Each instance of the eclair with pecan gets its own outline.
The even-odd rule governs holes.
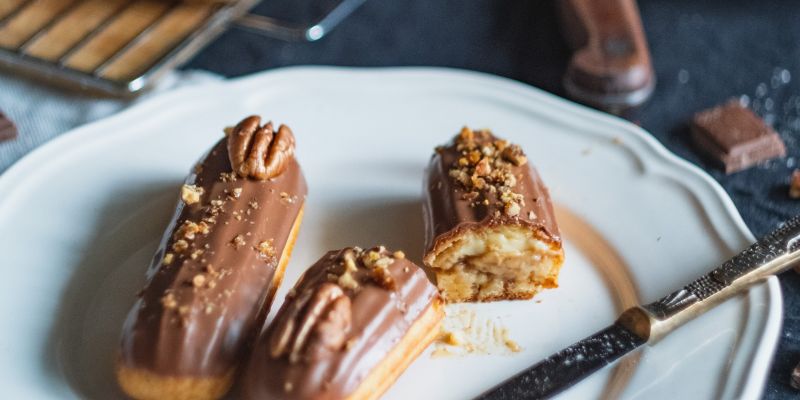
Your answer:
[[[429,163],[424,181],[424,213],[426,233],[426,251],[423,261],[435,273],[437,285],[447,302],[462,302],[525,299],[530,298],[543,288],[557,288],[558,275],[564,258],[561,240],[548,190],[520,147],[494,136],[487,130],[474,131],[465,127],[449,144],[437,148]]]
[[[402,252],[390,252],[382,247],[365,250],[354,247],[329,252],[307,270],[289,294],[273,322],[258,341],[243,377],[243,394],[245,399],[330,399],[376,399],[385,392],[406,368],[438,336],[438,327],[443,317],[443,305],[437,291],[420,267],[405,258]]]
[[[176,211],[147,272],[147,280],[124,324],[116,374],[119,384],[126,394],[135,399],[218,399],[229,390],[236,370],[263,325],[275,292],[282,280],[302,218],[307,190],[306,182],[294,154],[295,139],[290,129],[282,124],[276,131],[271,123],[262,124],[258,116],[250,116],[226,131],[226,135],[197,164],[183,186]]]

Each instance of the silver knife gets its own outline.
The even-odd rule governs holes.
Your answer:
[[[800,216],[796,216],[781,227],[737,255],[683,288],[676,291],[653,303],[633,307],[623,312],[614,324],[548,357],[479,396],[479,400],[509,400],[550,398],[635,349],[645,344],[653,345],[672,331],[728,299],[742,293],[755,284],[762,282],[771,276],[782,272],[800,262]]]

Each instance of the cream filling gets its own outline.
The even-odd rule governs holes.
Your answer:
[[[548,279],[554,282],[562,257],[562,252],[560,248],[553,249],[548,243],[537,238],[531,229],[515,225],[509,225],[483,229],[466,231],[447,244],[434,257],[430,264],[437,276],[437,284],[447,301],[488,300],[506,298],[528,298],[534,295]]]

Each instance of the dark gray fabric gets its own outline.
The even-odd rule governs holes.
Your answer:
[[[751,1],[731,0],[701,1],[679,0],[663,1],[651,0],[639,2],[659,83],[653,97],[633,118],[672,151],[709,171],[727,190],[755,235],[765,234],[783,220],[800,212],[800,200],[790,200],[787,195],[788,176],[800,157],[800,6],[794,1]],[[371,0],[330,36],[315,44],[288,44],[234,29],[227,32],[188,64],[187,68],[203,68],[231,77],[280,66],[308,64],[363,66],[433,65],[465,68],[506,76],[561,95],[560,79],[569,54],[559,35],[552,3],[548,1],[479,0],[473,1]],[[691,149],[685,122],[697,111],[745,94],[756,112],[770,120],[786,142],[790,157],[726,177]],[[765,394],[767,399],[789,399],[800,395],[788,385],[791,370],[800,359],[800,278],[792,271],[781,277],[786,307],[783,333]],[[258,7],[258,11],[302,21],[327,8],[332,2],[271,0]]]

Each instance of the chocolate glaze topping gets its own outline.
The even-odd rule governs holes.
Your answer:
[[[438,292],[418,266],[404,258],[402,253],[390,253],[381,247],[365,251],[358,248],[349,248],[329,252],[307,270],[289,294],[274,321],[258,342],[244,377],[244,394],[246,399],[343,399],[355,391],[361,383],[405,335],[412,325],[434,301],[439,301]]]
[[[227,143],[223,138],[197,165],[183,187],[178,207],[147,272],[147,280],[124,324],[120,360],[121,366],[143,369],[163,375],[178,376],[218,376],[230,372],[239,362],[247,344],[260,329],[269,307],[268,301],[276,288],[271,286],[277,266],[289,239],[289,234],[304,203],[307,189],[300,167],[291,155],[281,173],[268,180],[257,180],[244,178],[234,173],[230,163]]]
[[[532,227],[540,231],[543,237],[555,243],[561,240],[548,190],[535,169],[528,161],[521,149],[517,146],[496,138],[487,130],[474,131],[465,127],[449,144],[437,148],[430,161],[424,181],[424,208],[426,231],[426,254],[431,254],[439,243],[458,235],[464,230],[504,224],[518,224]]]

